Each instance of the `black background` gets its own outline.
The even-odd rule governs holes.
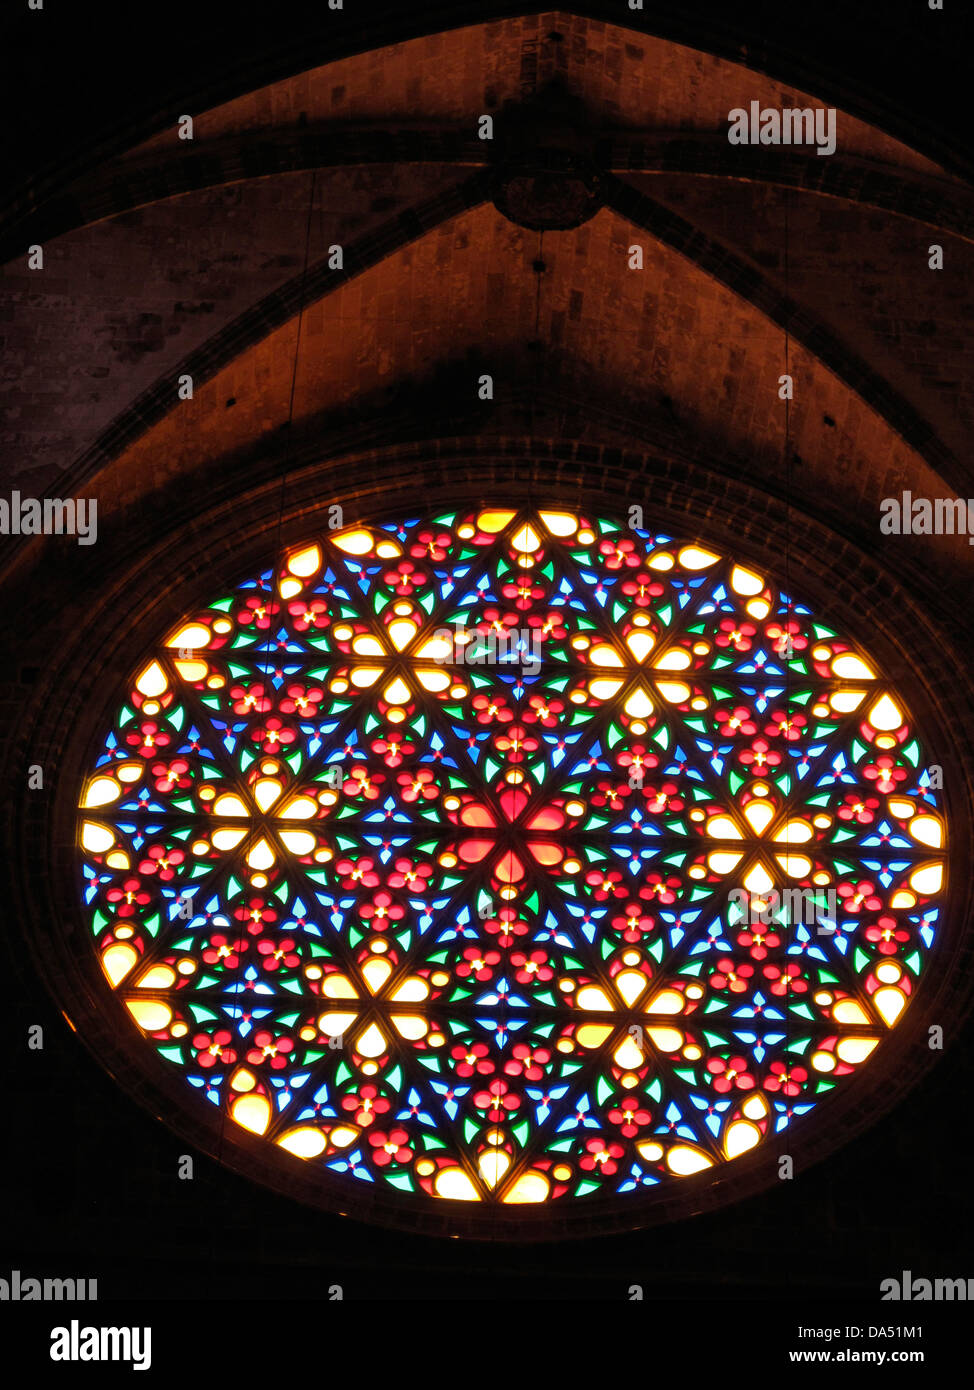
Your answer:
[[[0,938],[3,979],[3,1228],[0,1234],[0,1277],[17,1267],[26,1273],[99,1278],[99,1298],[327,1298],[329,1285],[341,1284],[346,1298],[517,1300],[564,1297],[625,1300],[630,1283],[642,1284],[646,1299],[780,1301],[797,1313],[807,1298],[867,1299],[875,1321],[915,1322],[918,1308],[877,1303],[879,1279],[907,1270],[932,1277],[974,1276],[971,1248],[971,1028],[897,1109],[829,1160],[764,1194],[720,1213],[625,1236],[551,1246],[495,1247],[406,1236],[309,1211],[197,1157],[195,1181],[179,1182],[176,1159],[186,1146],[118,1089],[66,1024],[18,949],[18,925],[10,922]],[[4,0],[0,56],[0,117],[3,133],[1,214],[8,227],[58,183],[169,120],[284,74],[300,52],[327,58],[329,44],[371,48],[414,33],[532,9],[517,4],[411,5],[349,0],[340,16],[318,4],[90,3],[45,0],[44,11],[30,12],[26,0]],[[929,11],[926,0],[813,4],[648,4],[644,18],[617,1],[570,8],[733,54],[745,48],[773,73],[822,75],[815,94],[843,93],[847,107],[882,113],[885,127],[962,173],[971,168],[970,58],[961,37],[967,4],[946,0],[944,12]],[[45,1050],[27,1050],[27,1028],[44,1025]]]

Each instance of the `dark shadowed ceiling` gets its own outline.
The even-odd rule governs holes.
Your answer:
[[[974,377],[968,369],[974,195],[944,151],[939,162],[840,106],[838,151],[729,146],[726,115],[733,106],[817,105],[828,97],[765,71],[774,54],[738,45],[733,58],[656,37],[620,4],[620,26],[557,10],[448,29],[321,63],[218,105],[194,109],[194,140],[180,140],[172,120],[146,140],[121,148],[50,194],[8,237],[5,273],[5,411],[0,442],[7,477],[24,491],[98,495],[103,519],[178,481],[201,499],[228,459],[266,454],[290,417],[289,449],[432,392],[442,402],[444,371],[475,432],[508,434],[523,386],[543,387],[557,416],[544,433],[577,432],[587,402],[621,436],[649,441],[675,434],[720,471],[746,474],[841,531],[873,532],[879,500],[908,486],[924,495],[973,494],[966,452]],[[572,143],[602,178],[596,214],[574,229],[538,231],[508,220],[495,206],[498,162],[527,158],[522,130],[491,143],[476,138],[481,113],[503,120],[522,107],[541,109],[550,140]],[[961,602],[974,560],[965,542],[912,540],[902,563]],[[795,380],[788,460],[777,383],[786,363]],[[494,408],[476,410],[474,386],[482,369],[495,379]],[[44,272],[25,269],[24,242],[45,245]],[[944,246],[945,271],[928,270],[928,246]],[[329,246],[342,245],[345,271],[329,270]],[[193,401],[177,399],[181,373],[195,381]],[[630,269],[631,245],[643,247],[643,270]]]

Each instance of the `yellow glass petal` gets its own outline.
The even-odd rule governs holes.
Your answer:
[[[733,1158],[755,1147],[761,1140],[761,1131],[757,1126],[745,1120],[739,1120],[734,1122],[729,1126],[724,1138],[724,1151],[728,1158]]]
[[[898,963],[887,959],[880,963],[877,967],[875,972],[878,979],[883,983],[889,984],[898,981],[902,974],[902,969]]]
[[[725,874],[731,872],[739,863],[744,855],[737,853],[730,853],[722,851],[717,851],[710,854],[707,861],[709,867],[718,874]]]
[[[872,1052],[878,1044],[878,1039],[870,1038],[856,1037],[840,1039],[836,1047],[836,1053],[840,1059],[850,1065],[855,1065],[865,1060]],[[820,1069],[833,1069],[829,1067]],[[826,1056],[829,1054],[817,1054]]]
[[[137,988],[159,990],[169,988],[174,982],[176,978],[176,973],[170,966],[163,964],[158,964],[144,973],[137,982]]]
[[[430,692],[437,693],[447,688],[451,683],[451,676],[446,670],[430,670],[418,669],[415,674],[420,684]],[[406,696],[400,696],[400,701],[408,698],[408,692]]]
[[[592,1011],[610,1011],[613,1005],[601,987],[594,985],[585,985],[577,992],[576,999],[577,1005],[580,1009]]]
[[[429,996],[429,986],[423,978],[416,976],[412,976],[401,982],[391,996],[392,1000],[396,1002],[421,1002]]]
[[[738,840],[742,838],[741,832],[736,825],[728,816],[719,815],[711,818],[707,823],[707,833],[714,838]]]
[[[266,839],[262,837],[246,856],[246,861],[250,867],[259,870],[264,870],[272,866],[276,860],[276,856],[272,847]]]
[[[618,1066],[628,1069],[640,1067],[645,1062],[645,1057],[632,1036],[627,1036],[617,1048],[614,1054],[614,1060]]]
[[[812,839],[814,835],[814,829],[808,822],[801,819],[788,820],[784,827],[774,836],[775,842],[784,842],[790,845],[805,843]]]
[[[930,864],[917,868],[911,876],[909,881],[912,888],[918,893],[925,895],[933,894],[940,890],[943,880],[943,870],[940,864]]]
[[[762,834],[774,816],[774,809],[770,802],[755,800],[748,803],[744,810],[744,814],[752,829],[758,835]]]
[[[116,839],[113,832],[106,827],[91,821],[83,822],[81,841],[83,848],[93,853],[101,853],[109,849]]]
[[[439,1169],[433,1183],[433,1191],[437,1196],[450,1200],[476,1201],[481,1199],[470,1178],[462,1169],[455,1167]]]
[[[541,546],[541,539],[533,527],[525,523],[515,534],[511,543],[513,548],[523,553],[533,553]]]
[[[352,1026],[357,1017],[356,1013],[348,1012],[330,1011],[318,1016],[317,1024],[321,1033],[330,1036],[339,1036]]]
[[[540,1202],[546,1199],[550,1190],[550,1185],[548,1181],[542,1174],[535,1171],[531,1171],[522,1174],[515,1182],[511,1189],[503,1197],[504,1202],[510,1204],[522,1204]]]
[[[380,1056],[387,1050],[388,1044],[384,1036],[376,1024],[370,1023],[355,1043],[356,1050],[364,1057],[371,1058]]]
[[[655,1046],[664,1052],[669,1053],[679,1050],[685,1041],[682,1033],[676,1029],[663,1027],[650,1027],[647,1031]]]
[[[352,684],[359,688],[369,688],[383,674],[382,667],[360,666],[353,669],[351,677]]]
[[[906,997],[900,989],[894,986],[886,986],[876,991],[873,997],[873,1003],[880,1015],[889,1027],[893,1026],[906,1004]]]
[[[340,973],[331,973],[322,981],[321,992],[328,999],[354,999],[358,997],[357,992],[348,977]]]
[[[326,1149],[327,1141],[321,1131],[310,1126],[303,1126],[290,1130],[276,1140],[278,1144],[296,1156],[306,1159],[317,1157]]]
[[[383,656],[386,650],[376,637],[368,633],[360,633],[353,639],[352,649],[357,655],[366,656]]]
[[[390,639],[397,651],[402,651],[412,640],[418,630],[418,625],[410,619],[397,619],[389,625],[387,631]]]
[[[839,1000],[832,1010],[834,1020],[842,1024],[861,1025],[868,1024],[869,1020],[863,1009],[855,1000],[849,999]]]
[[[577,1040],[582,1047],[591,1048],[599,1046],[610,1036],[612,1029],[608,1026],[587,1023],[578,1028],[576,1035]]]
[[[920,842],[930,847],[939,848],[943,845],[943,826],[937,817],[926,815],[916,816],[910,823],[909,829],[912,836]]]
[[[221,851],[226,851],[234,848],[243,840],[247,833],[246,828],[232,828],[224,827],[215,831],[211,838],[213,847]]]
[[[674,1174],[681,1175],[689,1175],[703,1170],[713,1165],[713,1160],[700,1150],[688,1145],[676,1145],[668,1151],[666,1158],[667,1165]]]
[[[443,660],[450,656],[453,651],[453,640],[443,635],[434,635],[423,643],[416,653],[417,657],[434,661]]]
[[[829,703],[834,711],[841,713],[848,713],[854,710],[860,705],[866,694],[865,690],[849,689],[834,691],[829,698]]]
[[[903,713],[888,695],[884,695],[872,705],[868,713],[868,718],[873,727],[881,731],[890,731],[900,728],[904,722]]]
[[[852,679],[873,679],[875,675],[874,671],[860,658],[850,653],[842,653],[832,663],[832,670],[837,677]]]
[[[307,831],[297,830],[282,830],[279,832],[282,843],[292,852],[299,855],[307,855],[313,852],[317,845],[317,841],[314,835]]]
[[[480,513],[477,519],[477,525],[480,530],[489,534],[498,534],[515,516],[514,511],[500,510],[488,510]]]
[[[336,547],[345,553],[357,556],[368,554],[372,548],[373,542],[371,534],[363,528],[357,528],[352,530],[338,533],[331,538]]]
[[[662,1146],[658,1141],[652,1140],[647,1140],[636,1143],[637,1150],[642,1157],[650,1161],[655,1161],[662,1157],[664,1151]]]
[[[426,1036],[429,1026],[426,1020],[418,1015],[391,1015],[392,1022],[401,1036],[410,1041],[416,1041]]]
[[[643,686],[638,686],[633,690],[625,701],[624,710],[631,718],[643,719],[649,716],[654,708],[652,700],[647,690]]]
[[[589,659],[594,664],[615,667],[622,667],[624,663],[622,657],[616,649],[607,643],[602,642],[594,644],[589,653]]]
[[[152,661],[138,676],[135,683],[138,690],[145,696],[152,697],[162,694],[168,687],[168,679],[157,661]]]
[[[766,894],[774,885],[774,881],[762,863],[758,862],[749,872],[744,881],[744,885],[751,893],[760,894]]]
[[[90,782],[81,805],[85,808],[92,808],[111,803],[121,794],[122,787],[114,778],[103,776],[95,778]]]
[[[684,997],[680,992],[672,989],[664,989],[652,999],[647,1008],[647,1012],[673,1015],[682,1013],[684,1008]]]
[[[622,680],[614,679],[601,678],[590,681],[589,687],[592,694],[596,699],[603,700],[609,699],[616,694],[623,684]]]
[[[765,1097],[760,1094],[754,1094],[748,1098],[742,1107],[743,1114],[752,1120],[757,1120],[763,1117],[768,1111],[768,1105]]]
[[[647,631],[638,629],[630,632],[625,638],[626,644],[637,662],[643,662],[655,645],[655,637]]]
[[[655,669],[676,671],[685,669],[690,665],[692,660],[691,653],[683,648],[673,648],[654,663]]]
[[[322,552],[318,545],[314,544],[290,555],[287,560],[287,568],[290,573],[301,578],[308,578],[317,572],[322,564]]]
[[[709,567],[718,561],[719,556],[700,547],[694,546],[688,546],[680,550],[678,554],[679,562],[683,567],[694,571],[704,569]]]
[[[392,973],[393,967],[389,960],[377,957],[370,957],[362,966],[361,971],[372,993],[376,993],[386,981]]]
[[[630,1005],[644,992],[648,985],[648,978],[643,972],[636,970],[623,970],[614,979],[615,986],[619,991],[626,1003]]]
[[[287,803],[280,811],[281,818],[288,820],[304,820],[312,818],[317,812],[317,804],[312,797],[305,795],[300,795]]]
[[[109,946],[102,954],[101,958],[104,971],[111,984],[115,986],[128,975],[138,959],[138,954],[134,948],[129,945],[121,943],[116,943]]]
[[[166,646],[173,648],[181,648],[196,649],[207,646],[211,638],[211,632],[206,626],[196,623],[191,623],[179,629],[177,633],[166,642]]]
[[[396,677],[383,689],[383,699],[392,704],[401,704],[410,701],[410,692],[408,687],[400,677]]]
[[[149,1033],[161,1031],[167,1026],[172,1018],[172,1011],[168,1006],[160,1001],[146,1000],[126,1000],[126,1006],[139,1026]]]
[[[543,511],[539,513],[540,518],[551,534],[561,538],[565,538],[574,534],[578,526],[576,518],[567,513]]]
[[[259,1094],[240,1096],[233,1102],[230,1113],[235,1122],[250,1131],[260,1135],[265,1132],[270,1121],[270,1104],[267,1098]]]
[[[668,681],[657,681],[656,686],[665,699],[671,703],[681,703],[691,696],[691,688],[682,682]]]
[[[213,805],[213,813],[219,816],[237,816],[250,817],[249,809],[238,795],[228,793],[218,797]]]
[[[175,664],[178,673],[185,680],[192,683],[202,680],[208,675],[209,667],[206,662],[199,660],[182,660],[176,659]]]
[[[479,1170],[489,1188],[494,1188],[508,1170],[511,1162],[510,1156],[502,1150],[496,1149],[481,1153],[478,1163]]]
[[[731,588],[737,593],[749,597],[760,594],[766,585],[764,579],[758,574],[741,566],[735,566],[731,575]]]
[[[788,876],[794,878],[801,878],[805,876],[811,871],[812,863],[807,857],[799,855],[776,855],[775,858],[777,862],[785,871]]]

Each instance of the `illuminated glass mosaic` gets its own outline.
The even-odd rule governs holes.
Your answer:
[[[332,1187],[356,1180],[409,1202],[464,1204],[488,1220],[498,1204],[624,1202],[713,1177],[806,1116],[870,1062],[909,1005],[936,937],[947,871],[941,794],[904,705],[869,655],[755,570],[705,547],[567,512],[501,508],[322,533],[174,626],[136,668],[82,787],[78,838],[85,917],[106,981],[128,1014],[132,1051],[151,1046],[185,1080],[186,1106],[208,1107]]]

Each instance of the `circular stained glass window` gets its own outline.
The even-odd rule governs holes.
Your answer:
[[[85,915],[106,981],[124,1008],[133,1051],[152,1047],[185,1085],[185,1105],[214,1116],[230,1135],[250,1132],[285,1171],[311,1173],[327,1206],[351,1190],[381,1192],[399,1207],[450,1208],[487,1229],[511,1204],[547,1205],[554,1221],[608,1200],[621,1211],[687,1184],[711,1184],[787,1128],[808,1126],[860,1068],[869,1068],[905,1012],[934,942],[947,866],[939,786],[901,699],[868,654],[754,569],[691,543],[568,512],[498,509],[323,533],[172,627],[132,675],[82,787],[79,841]]]

